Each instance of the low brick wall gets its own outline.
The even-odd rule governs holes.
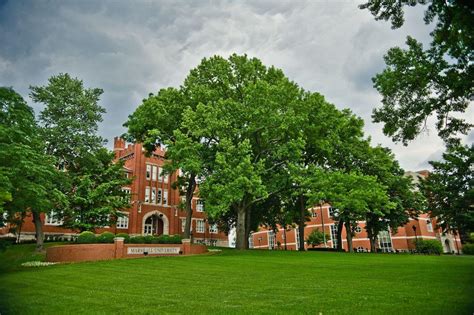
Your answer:
[[[139,258],[149,256],[166,256],[202,254],[208,251],[206,246],[201,244],[191,244],[190,241],[185,239],[182,244],[124,244],[124,238],[114,238],[114,244],[90,244],[64,245],[49,247],[46,252],[46,261],[51,262],[65,262],[88,261],[104,260],[120,258]]]

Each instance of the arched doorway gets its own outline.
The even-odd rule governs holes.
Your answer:
[[[162,213],[158,211],[154,211],[145,215],[143,219],[142,230],[142,235],[156,235],[158,236],[163,234],[168,235],[169,233],[169,225],[168,218]]]
[[[449,240],[447,238],[445,241],[445,245],[446,251],[447,253],[451,253],[452,252]]]

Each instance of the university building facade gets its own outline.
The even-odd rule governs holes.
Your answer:
[[[116,137],[114,141],[114,151],[116,159],[124,162],[124,171],[127,177],[133,179],[131,185],[122,188],[129,195],[130,207],[122,211],[124,216],[119,218],[114,226],[97,229],[96,233],[107,231],[114,233],[127,233],[131,235],[169,235],[184,234],[184,228],[186,221],[186,211],[181,207],[182,199],[178,189],[173,189],[171,184],[177,180],[177,172],[169,175],[162,175],[162,168],[165,161],[165,152],[164,148],[158,148],[147,157],[143,146],[138,143],[127,145],[123,139]],[[193,214],[191,224],[193,241],[197,243],[220,246],[228,246],[228,239],[226,234],[219,231],[216,225],[210,223],[206,215],[204,201],[195,196],[192,201]],[[42,214],[43,230],[46,239],[51,238],[69,238],[78,232],[61,228],[62,222],[55,219],[53,215]],[[28,216],[21,227],[21,238],[34,238],[35,230],[32,218]],[[0,228],[0,235],[6,235],[11,234],[10,227]]]

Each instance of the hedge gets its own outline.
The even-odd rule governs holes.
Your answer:
[[[437,240],[425,240],[422,239],[415,241],[416,249],[417,252],[425,254],[434,254],[439,255],[443,253],[443,248],[441,242]]]

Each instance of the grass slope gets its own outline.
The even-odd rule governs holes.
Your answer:
[[[84,314],[113,313],[153,314],[174,313],[245,313],[249,314],[262,313],[328,314],[392,313],[471,314],[474,310],[474,257],[352,254],[336,253],[265,251],[245,251],[225,250],[220,254],[182,257],[167,257],[68,264],[36,268],[24,268],[20,271],[10,272],[0,275],[0,314],[29,314],[44,313],[51,314],[80,313]]]

